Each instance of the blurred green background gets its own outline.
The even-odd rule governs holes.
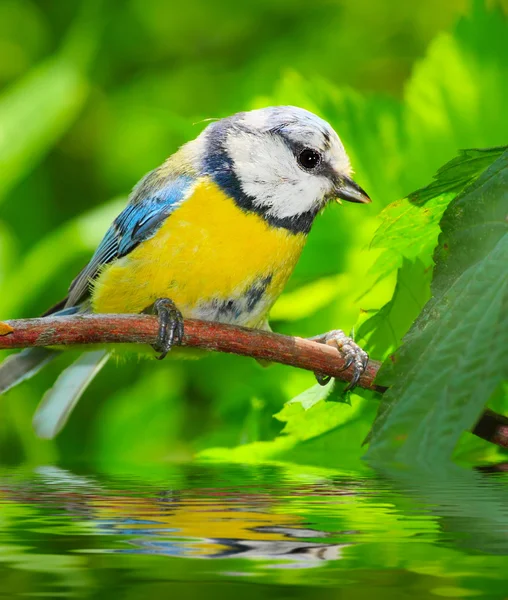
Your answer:
[[[269,104],[296,104],[314,111],[330,121],[344,141],[360,183],[375,200],[370,207],[332,206],[318,221],[288,289],[274,309],[272,325],[276,331],[307,336],[339,327],[350,331],[361,315],[381,307],[393,293],[394,273],[377,283],[370,269],[380,254],[368,246],[379,223],[376,216],[384,206],[428,183],[435,171],[461,148],[501,145],[508,139],[508,52],[507,3],[458,0],[417,2],[362,0],[324,0],[311,3],[295,0],[261,0],[255,3],[192,0],[179,4],[156,0],[50,2],[23,0],[0,0],[0,317],[7,318],[35,316],[65,295],[69,282],[85,264],[136,181],[204,127],[203,120]],[[0,457],[3,463],[95,461],[106,469],[123,462],[143,464],[156,459],[184,460],[203,450],[275,439],[282,425],[272,417],[286,401],[314,383],[312,375],[277,365],[264,370],[251,359],[215,355],[199,361],[129,361],[108,365],[88,389],[63,433],[52,443],[35,439],[30,420],[37,402],[70,355],[0,400]],[[335,405],[324,416],[331,432],[317,432],[312,443],[285,445],[283,437],[270,446],[270,456],[320,462],[346,449],[356,456],[377,407],[368,397],[353,396],[353,406]],[[419,309],[427,298],[413,298]],[[349,427],[335,431],[347,419]]]

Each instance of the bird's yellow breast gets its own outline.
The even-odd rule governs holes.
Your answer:
[[[270,226],[261,216],[243,211],[210,179],[203,179],[195,188],[192,194],[166,220],[153,237],[141,243],[128,255],[105,267],[95,282],[92,294],[92,304],[95,312],[122,313],[138,313],[150,306],[159,298],[166,297],[174,301],[184,316],[229,322],[251,326],[259,325],[284,287],[300,255],[306,236]]]

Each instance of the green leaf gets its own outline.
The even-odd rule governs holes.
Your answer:
[[[431,270],[424,265],[419,259],[414,262],[404,259],[403,266],[399,269],[396,286],[392,299],[358,328],[356,340],[359,345],[367,350],[372,357],[378,359],[385,359],[389,353],[393,352],[399,347],[403,337],[407,332],[430,296],[430,290]]]
[[[370,268],[366,276],[371,279],[370,286],[361,294],[360,298],[364,297],[383,279],[400,267],[404,258],[412,260],[419,258],[429,267],[431,263],[431,253],[436,246],[439,233],[439,222],[446,208],[453,198],[479,177],[484,170],[497,158],[502,155],[506,147],[465,150],[438,170],[432,183],[411,194],[407,198],[393,202],[380,213],[381,224],[377,230],[371,242],[371,249],[385,249]]]
[[[381,382],[392,386],[385,396],[372,432],[372,441],[368,456],[372,459],[392,459],[409,462],[418,460],[436,464],[450,456],[461,434],[473,426],[489,398],[501,381],[508,377],[506,350],[508,346],[508,279],[506,275],[508,262],[508,150],[499,158],[470,186],[450,204],[441,221],[442,232],[435,255],[436,264],[432,290],[433,296],[406,337],[394,367],[381,373],[379,378]]]
[[[274,416],[280,421],[286,423],[282,433],[300,441],[308,440],[319,436],[345,424],[358,415],[361,405],[357,402],[349,404],[348,402],[326,401],[340,384],[332,379],[325,387],[317,384],[286,403],[282,410]],[[336,393],[341,393],[339,388]]]
[[[26,79],[4,94],[0,101],[0,201],[4,199],[12,187],[33,167],[35,162],[52,146],[54,142],[67,128],[83,104],[86,92],[86,85],[84,80],[76,69],[68,61],[57,58],[51,60],[28,75]]]
[[[327,398],[332,392],[335,386],[335,380],[331,379],[326,385],[315,384],[315,385],[288,401],[280,412],[273,416],[283,422],[288,421],[288,416],[296,406],[306,411],[313,407],[317,403]]]
[[[453,32],[439,34],[431,43],[424,59],[416,65],[405,91],[406,109],[405,114],[406,130],[411,142],[407,148],[405,163],[416,167],[419,161],[425,160],[425,167],[434,171],[456,154],[459,148],[488,147],[506,144],[508,132],[508,120],[501,118],[502,108],[508,101],[508,79],[506,75],[506,57],[508,53],[508,30],[506,17],[499,9],[491,8],[482,0],[474,0],[471,14],[460,19]],[[408,175],[404,178],[413,189]]]
[[[380,215],[382,222],[371,243],[371,248],[385,248],[409,259],[429,255],[436,246],[439,233],[439,222],[446,208],[452,199],[480,176],[483,171],[492,164],[494,160],[503,154],[505,147],[482,149],[463,150],[459,156],[450,161],[438,170],[431,184],[415,192],[405,199],[392,203]],[[386,268],[379,268],[385,258],[381,256],[377,264],[373,266],[372,271],[386,272]],[[393,254],[389,253],[389,257],[393,259]]]
[[[343,427],[361,420],[363,416],[372,409],[373,403],[354,394],[352,403],[326,401],[325,398],[332,393],[334,385],[333,381],[327,386],[320,386],[321,392],[313,387],[286,404],[275,417],[286,424],[282,433],[272,441],[263,441],[242,445],[235,448],[213,448],[202,451],[197,456],[202,459],[225,461],[254,462],[271,459],[296,459],[295,451],[301,444],[313,442],[318,445],[320,439],[329,434],[333,435],[333,439],[328,441],[327,448],[335,447],[344,441],[350,447],[352,457],[358,455],[360,447],[358,433],[353,434],[353,441],[347,436],[342,436]],[[327,462],[322,455],[322,450],[317,450],[318,462]],[[311,446],[306,446],[306,455],[311,451]],[[336,460],[332,456],[332,464]]]
[[[420,206],[436,199],[440,194],[451,193],[455,196],[464,190],[469,185],[475,181],[483,172],[487,168],[498,158],[503,154],[508,147],[506,146],[481,149],[470,149],[460,151],[458,156],[451,160],[439,169],[434,177],[435,181],[421,189],[411,194],[409,198],[416,206]]]

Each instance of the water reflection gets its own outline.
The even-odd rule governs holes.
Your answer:
[[[305,596],[304,589],[341,586],[353,593],[352,598],[399,592],[419,597],[482,595],[487,588],[491,597],[506,598],[508,563],[508,478],[503,474],[490,475],[451,468],[438,475],[386,471],[380,476],[310,470],[286,466],[241,467],[225,466],[188,466],[174,469],[165,478],[148,482],[136,477],[109,477],[44,466],[32,471],[0,470],[0,579],[11,582],[15,592],[44,593],[55,597],[64,590],[74,596],[99,587],[104,598],[111,589],[141,589],[144,595],[155,582],[186,582],[197,595],[200,582],[244,580],[278,586],[291,586]]]
[[[103,536],[121,536],[129,547],[117,548],[103,548],[104,552],[132,554],[153,554],[194,558],[240,558],[285,559],[293,567],[310,568],[322,561],[339,559],[346,543],[335,543],[329,539],[332,533],[307,527],[302,516],[296,513],[283,513],[284,487],[263,490],[252,488],[252,484],[235,488],[193,487],[189,489],[170,489],[158,490],[155,485],[132,490],[126,495],[105,486],[96,479],[78,476],[68,471],[53,467],[41,467],[35,471],[33,478],[4,480],[1,488],[3,502],[30,504],[51,510],[52,514],[63,520],[68,516],[74,521],[84,520],[92,524],[96,534]],[[324,496],[336,492],[331,485],[327,491],[321,485],[314,488],[303,485],[292,490],[293,499],[315,493]]]

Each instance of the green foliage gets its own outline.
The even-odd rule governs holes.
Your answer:
[[[273,312],[272,328],[285,334],[312,335],[337,327],[354,332],[375,359],[386,359],[398,346],[431,294],[433,255],[440,231],[439,223],[448,204],[499,156],[500,150],[471,150],[456,157],[461,148],[493,148],[508,140],[507,23],[505,13],[476,0],[464,14],[463,1],[412,3],[393,0],[388,8],[369,2],[307,4],[263,1],[238,5],[222,0],[210,7],[197,0],[178,6],[158,0],[130,0],[117,7],[112,3],[46,3],[44,10],[29,0],[0,0],[0,16],[9,15],[11,28],[0,17],[0,53],[0,199],[0,310],[2,318],[37,315],[64,295],[70,281],[88,259],[124,200],[106,200],[125,195],[136,180],[204,127],[203,119],[267,104],[297,104],[323,115],[337,129],[350,155],[358,181],[375,200],[370,207],[332,206],[316,223],[295,274]],[[215,356],[203,360],[163,365],[156,362],[109,364],[82,400],[65,431],[55,443],[35,440],[30,425],[34,407],[62,365],[55,365],[1,399],[0,454],[13,462],[91,457],[108,467],[123,459],[140,464],[163,457],[187,457],[199,451],[203,457],[225,460],[285,460],[332,465],[355,461],[363,452],[360,446],[372,423],[377,405],[370,393],[352,393],[349,404],[324,400],[331,388],[309,388],[314,382],[312,374],[278,366],[266,369],[239,357]],[[25,23],[31,39],[22,41],[12,32]],[[415,194],[444,163],[453,160],[439,171],[435,183]],[[478,405],[466,410],[460,425],[465,429]],[[459,423],[445,443],[447,454],[459,432]],[[506,393],[497,391],[498,410],[506,406]],[[475,446],[475,457],[487,457],[484,446]]]
[[[506,276],[508,257],[508,151],[495,160],[497,153],[491,153],[491,164],[479,178],[454,199],[443,216],[432,285],[432,297],[406,337],[389,375],[381,374],[380,381],[390,385],[374,427],[369,454],[371,458],[389,457],[405,462],[409,460],[425,460],[434,465],[451,454],[461,434],[474,425],[488,399],[502,381],[508,378],[506,351],[508,347],[508,280]]]
[[[430,285],[433,261],[432,254],[437,243],[442,215],[449,203],[470,184],[475,181],[492,162],[503,154],[504,148],[465,150],[438,170],[432,183],[402,200],[394,202],[379,214],[382,223],[372,239],[371,248],[379,248],[384,250],[369,272],[377,278],[373,286],[393,271],[398,264],[402,264],[399,270],[393,297],[383,308],[362,324],[358,331],[358,340],[362,345],[366,345],[375,357],[384,358],[399,347],[402,339],[430,296]]]
[[[25,77],[3,93],[0,100],[0,203],[12,189],[34,166],[39,159],[52,147],[73,121],[86,100],[88,85],[83,71],[95,50],[93,40],[97,34],[95,22],[91,21],[88,9],[76,23],[64,46],[60,52],[29,72]]]
[[[473,182],[493,160],[502,154],[503,148],[463,150],[457,158],[451,160],[437,171],[434,182],[424,188],[413,193],[407,198],[391,203],[380,215],[382,222],[371,243],[371,248],[381,248],[385,250],[371,270],[380,277],[387,275],[404,258],[413,260],[419,257],[429,257],[436,245],[440,230],[439,225],[442,215],[451,200],[469,184]]]
[[[402,266],[399,270],[393,296],[390,301],[377,311],[358,328],[356,340],[363,347],[368,348],[371,355],[380,358],[385,358],[399,347],[403,337],[416,317],[421,311],[429,296],[429,288],[432,271],[424,266],[418,258],[413,263],[405,258]]]

